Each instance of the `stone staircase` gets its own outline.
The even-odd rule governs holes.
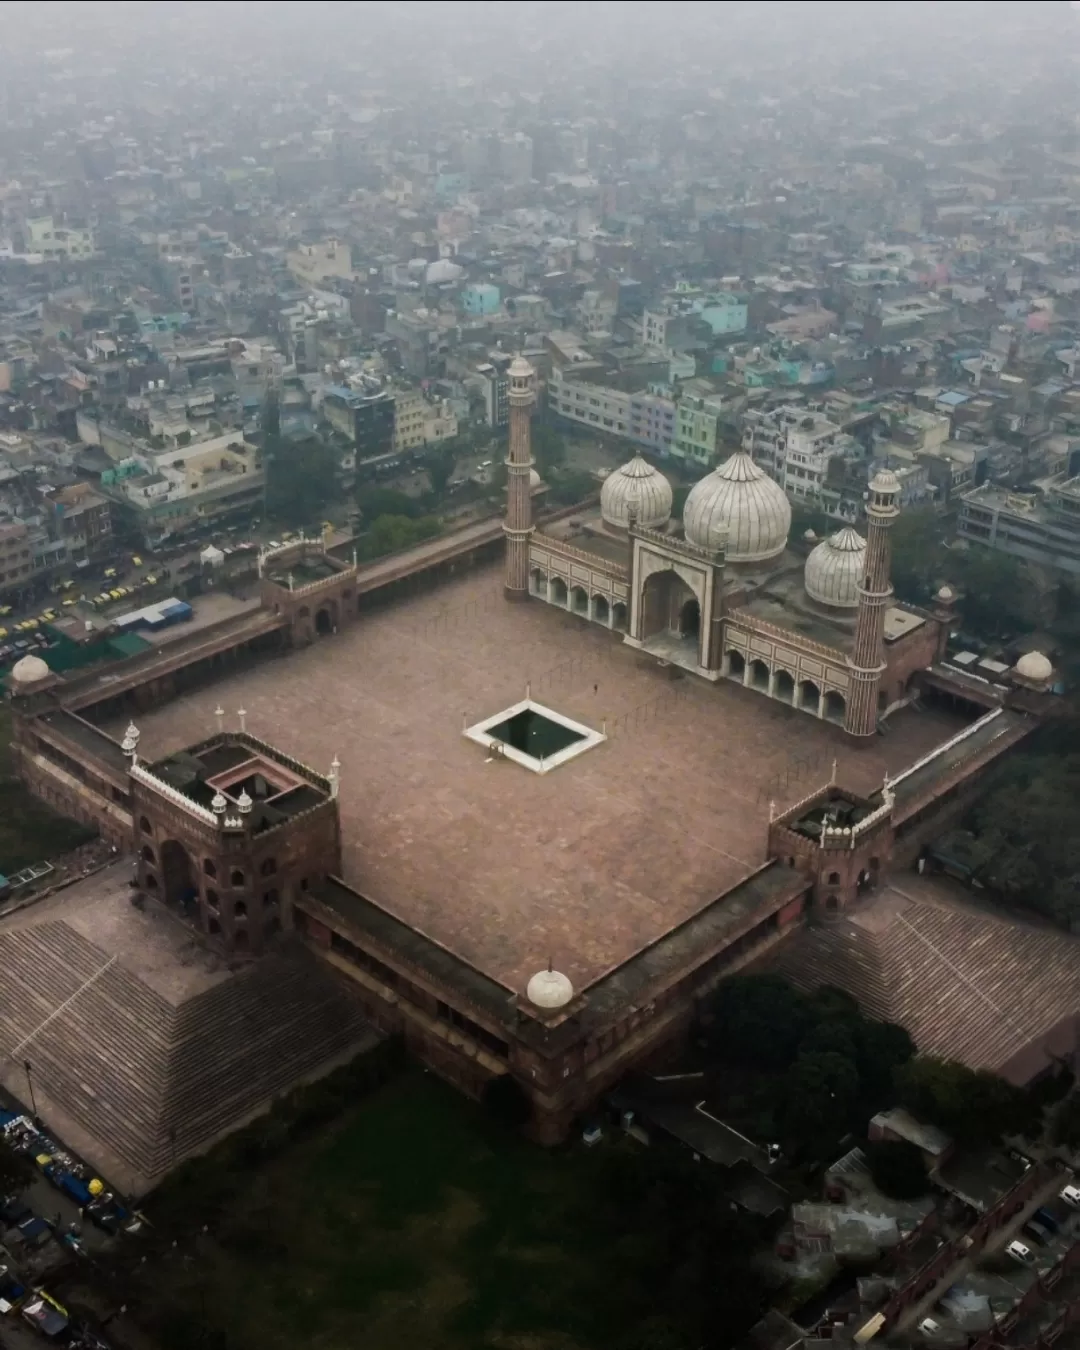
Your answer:
[[[35,1080],[50,1099],[92,1137],[101,1139],[134,1170],[151,1180],[244,1120],[299,1081],[355,1051],[373,1038],[346,987],[301,947],[285,947],[175,1007],[117,962],[107,967],[108,955],[61,920],[0,932],[0,1055],[31,1059]],[[70,998],[70,1005],[42,1026]]]
[[[913,902],[886,911],[887,896],[870,900],[851,916],[803,930],[778,952],[776,967],[799,987],[809,989],[829,984],[848,990],[868,1014],[905,1025],[921,1051],[960,1060],[975,1068],[1000,1069],[1015,1055],[1080,1009],[1080,941],[1061,933],[1012,922],[968,908]]]

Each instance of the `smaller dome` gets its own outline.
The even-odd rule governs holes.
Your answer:
[[[951,604],[956,598],[956,591],[950,586],[946,584],[940,587],[935,596],[936,600],[943,604]]]
[[[804,584],[807,595],[819,603],[838,608],[856,608],[859,602],[859,585],[864,570],[866,542],[852,527],[845,527],[818,545],[808,556],[804,573]]]
[[[570,1003],[574,996],[573,986],[566,976],[550,968],[536,973],[528,982],[526,993],[528,999],[536,1007],[547,1009],[555,1009],[563,1007]]]
[[[245,814],[250,813],[253,803],[251,798],[247,793],[243,788],[237,800],[237,807],[241,814]]]
[[[542,480],[540,475],[537,470],[534,468],[530,470],[530,489],[534,490],[542,485]]]
[[[216,814],[223,814],[227,809],[228,804],[227,800],[219,789],[214,795],[211,801],[211,810]]]
[[[816,531],[812,528],[808,528],[804,533],[803,537],[805,541],[810,542],[816,541],[818,537]]]
[[[30,685],[47,679],[51,672],[46,662],[38,656],[30,654],[23,657],[14,665],[11,674],[14,681],[20,685]]]
[[[530,378],[535,374],[532,365],[525,359],[523,355],[519,354],[512,361],[507,372],[511,378],[526,379]]]
[[[869,485],[871,491],[876,493],[883,494],[900,493],[901,485],[895,473],[884,467],[876,473]]]
[[[667,478],[638,454],[629,462],[611,473],[604,481],[601,491],[601,515],[606,524],[623,529],[628,528],[632,508],[638,524],[647,528],[658,528],[669,520],[673,502],[672,490]]]
[[[1045,655],[1037,651],[1032,651],[1023,655],[1017,662],[1013,669],[1015,674],[1021,678],[1034,683],[1042,684],[1047,682],[1053,677],[1053,666]]]

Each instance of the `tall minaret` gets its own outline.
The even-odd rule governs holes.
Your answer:
[[[848,659],[850,677],[844,729],[853,736],[863,738],[874,736],[877,726],[879,683],[886,666],[883,658],[885,612],[893,593],[891,582],[891,552],[889,532],[899,512],[896,502],[900,489],[899,481],[889,469],[883,469],[876,474],[869,486],[867,541],[864,575],[859,587],[859,601],[853,650]]]
[[[529,564],[529,540],[532,533],[531,504],[531,472],[532,468],[530,420],[536,397],[533,367],[519,354],[509,366],[509,446],[507,460],[507,505],[503,528],[506,539],[506,552],[504,594],[510,600],[522,600],[528,598]]]

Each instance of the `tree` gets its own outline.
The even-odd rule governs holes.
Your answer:
[[[443,496],[458,461],[458,447],[452,442],[448,441],[426,452],[423,462],[433,494],[438,498]]]
[[[1024,1093],[989,1071],[970,1069],[961,1063],[929,1056],[908,1060],[897,1072],[896,1085],[901,1102],[921,1119],[939,1126],[961,1143],[976,1144],[996,1142],[1005,1134],[1022,1131],[1031,1119],[1031,1107]]]
[[[921,1150],[914,1144],[905,1140],[883,1140],[871,1142],[865,1149],[872,1177],[877,1188],[884,1194],[898,1200],[911,1200],[925,1195],[929,1189],[929,1183],[926,1165]]]
[[[377,486],[361,488],[357,494],[357,505],[365,522],[373,522],[380,517],[390,515],[414,518],[422,514],[421,504],[414,498],[398,490]]]
[[[532,428],[531,437],[532,453],[542,477],[548,477],[552,470],[564,464],[567,456],[565,438],[559,433],[542,423],[535,423]]]
[[[597,491],[597,483],[587,471],[567,468],[559,470],[550,476],[550,496],[555,503],[569,506],[585,500]]]
[[[783,1084],[782,1118],[787,1136],[792,1139],[804,1141],[812,1147],[827,1145],[844,1133],[850,1121],[859,1093],[859,1078],[857,1069],[852,1060],[834,1051],[801,1053],[785,1077]]]
[[[438,521],[431,516],[413,520],[405,516],[384,515],[375,520],[369,531],[359,539],[357,554],[367,561],[406,549],[438,534],[440,527]]]
[[[485,1109],[504,1126],[520,1129],[530,1121],[533,1113],[532,1102],[517,1080],[509,1072],[488,1079],[483,1089],[482,1100]]]
[[[774,975],[746,976],[736,975],[721,982],[705,1004],[701,1026],[708,1045],[721,1059],[754,1067],[784,1068],[793,1062],[806,1029],[806,1001],[783,977]]]
[[[899,599],[923,605],[930,597],[938,582],[945,575],[945,533],[941,518],[932,508],[913,508],[901,512],[891,529],[892,583]]]
[[[317,520],[327,505],[338,497],[338,456],[330,446],[319,440],[313,439],[304,442],[290,443],[278,441],[264,452],[266,475],[266,509],[269,516],[291,525],[302,525]]]

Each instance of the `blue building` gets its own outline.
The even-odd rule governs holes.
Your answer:
[[[491,283],[477,283],[465,287],[461,294],[461,302],[464,313],[473,316],[486,316],[496,313],[499,309],[501,301],[500,289]]]

